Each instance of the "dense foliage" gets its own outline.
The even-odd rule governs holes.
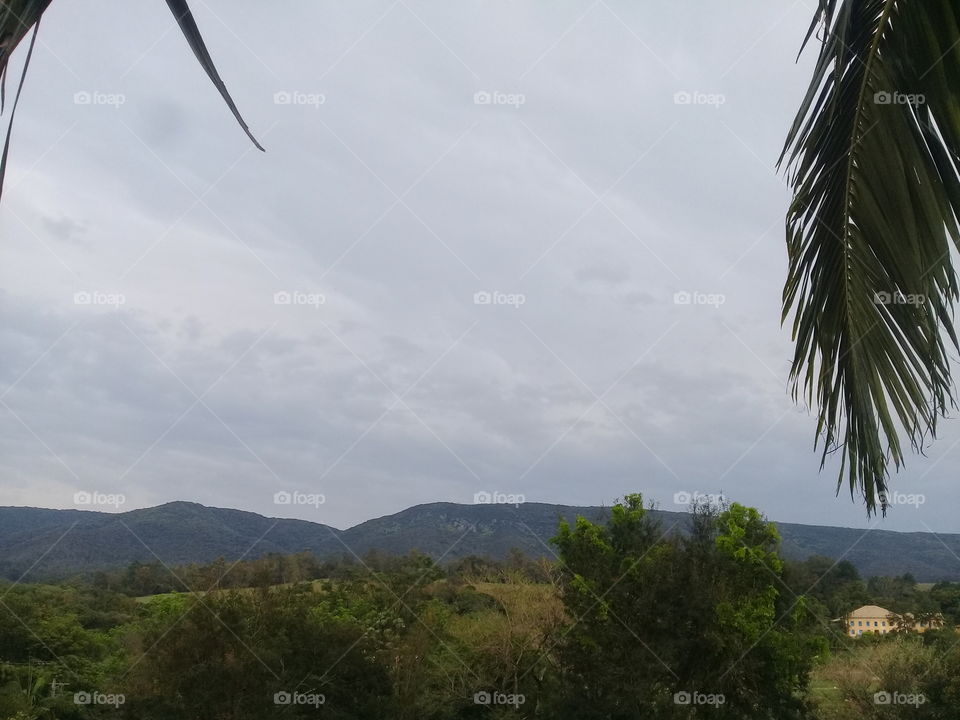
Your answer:
[[[741,506],[696,508],[690,534],[668,533],[647,511],[637,495],[615,505],[606,523],[562,523],[555,538],[556,562],[533,561],[516,552],[504,563],[472,556],[442,567],[420,553],[396,558],[378,554],[322,561],[307,553],[171,568],[140,564],[81,584],[0,586],[0,720],[106,717],[143,720],[249,720],[273,717],[392,718],[426,720],[490,717],[597,718],[796,718],[899,717],[874,698],[881,691],[896,699],[925,698],[914,717],[947,717],[957,698],[960,657],[952,631],[882,638],[847,639],[840,618],[868,601],[901,612],[942,612],[951,628],[960,611],[960,586],[945,582],[923,590],[910,577],[861,579],[851,564],[817,558],[789,564],[779,556],[777,531],[754,509]]]

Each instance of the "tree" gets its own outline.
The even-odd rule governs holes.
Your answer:
[[[959,293],[950,254],[960,238],[957,220],[960,209],[960,44],[960,6],[952,0],[822,0],[803,45],[817,32],[823,39],[813,78],[788,136],[780,163],[786,165],[794,196],[786,221],[789,268],[783,296],[783,319],[791,315],[795,349],[791,373],[793,393],[818,409],[818,435],[822,435],[823,461],[836,450],[841,458],[838,492],[845,478],[852,496],[859,492],[869,513],[885,509],[889,464],[898,470],[904,462],[903,440],[919,451],[926,438],[935,436],[938,418],[954,405],[947,347],[959,348],[950,313]]]
[[[804,561],[784,563],[784,581],[794,595],[805,595],[808,602],[808,608],[820,617],[821,626],[826,630],[832,621],[843,617],[852,610],[870,602],[870,596],[855,567],[848,561],[837,562],[825,556],[812,556]],[[834,641],[842,637],[841,630],[827,633]]]
[[[688,717],[704,712],[715,718],[798,718],[804,709],[798,698],[804,687],[814,653],[821,647],[804,629],[811,623],[802,600],[780,594],[782,565],[777,553],[779,536],[756,510],[735,504],[725,509],[697,507],[689,536],[662,537],[661,530],[644,508],[641,495],[631,495],[613,506],[608,524],[601,526],[579,517],[573,527],[563,522],[555,539],[565,571],[561,596],[572,623],[559,650],[566,691],[564,702],[574,716],[591,718]],[[696,702],[684,703],[690,696],[724,698],[722,703],[707,708]]]
[[[908,612],[901,613],[895,612],[891,612],[888,618],[890,624],[893,628],[893,632],[904,634],[913,632],[915,625],[915,621],[913,615]]]
[[[945,617],[945,621],[951,625],[956,625],[960,620],[960,584],[947,582],[940,582],[933,586],[929,594],[931,598]]]
[[[200,601],[182,594],[153,600],[129,659],[130,672],[123,674],[129,699],[125,712],[135,718],[252,720],[267,717],[316,717],[321,713],[341,719],[387,717],[390,692],[388,671],[377,655],[376,635],[368,630],[369,617],[361,617],[338,596],[323,601],[295,588],[278,588],[268,593],[255,594],[238,591],[211,591]],[[298,694],[303,701],[281,701]]]

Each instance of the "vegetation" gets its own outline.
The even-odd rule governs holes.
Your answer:
[[[183,587],[163,566],[171,566],[193,588],[206,589],[212,583],[192,576],[218,558],[226,558],[221,573],[238,558],[278,557],[311,552],[319,563],[342,562],[346,546],[361,556],[375,548],[401,554],[416,549],[451,563],[478,556],[507,559],[515,548],[532,557],[553,557],[543,540],[555,534],[559,518],[583,517],[604,524],[610,516],[610,507],[580,507],[527,503],[516,507],[499,504],[466,505],[443,503],[420,505],[343,530],[300,520],[268,518],[252,513],[179,502],[120,513],[0,507],[0,577],[14,582],[26,573],[35,581],[56,582],[72,578],[91,579],[97,571],[106,571],[113,589],[131,565],[140,567],[143,588],[136,595],[152,594],[151,577],[172,592]],[[817,554],[844,558],[864,576],[896,576],[910,571],[920,582],[960,581],[960,535],[895,532],[873,529],[867,542],[859,542],[863,530],[777,522],[784,558],[798,560]],[[650,509],[646,515],[679,533],[691,532],[690,514]],[[227,586],[247,586],[255,584],[242,576],[247,567],[244,562],[223,578]],[[274,568],[283,583],[297,580],[297,573],[289,568]],[[74,542],[54,542],[67,531]]]
[[[951,313],[959,289],[951,257],[960,239],[960,180],[957,163],[960,158],[960,7],[952,0],[821,0],[806,40],[815,34],[823,40],[813,78],[789,135],[781,162],[788,164],[794,198],[787,215],[788,276],[784,290],[784,317],[792,313],[795,348],[792,370],[793,391],[819,410],[818,432],[822,433],[824,458],[836,450],[841,457],[840,482],[846,477],[851,494],[861,493],[869,512],[886,506],[888,464],[898,469],[904,461],[901,433],[916,451],[936,430],[938,420],[954,402],[946,343],[958,350]]]
[[[841,617],[860,604],[879,603],[897,612],[942,612],[951,628],[960,607],[960,585],[943,582],[921,591],[911,577],[861,579],[851,564],[815,557],[801,563],[786,562],[779,554],[777,531],[754,509],[740,506],[696,508],[690,534],[666,534],[637,494],[613,506],[606,522],[561,522],[553,542],[558,554],[551,563],[514,552],[503,562],[470,555],[442,568],[418,552],[399,557],[376,553],[321,560],[310,554],[270,555],[231,565],[223,561],[174,568],[134,563],[125,570],[58,585],[11,584],[0,588],[0,720],[45,720],[49,718],[224,719],[315,716],[433,720],[482,717],[609,718],[798,718],[896,717],[872,700],[877,692],[924,695],[921,717],[944,717],[956,697],[960,652],[952,650],[953,631],[856,639],[846,637]]]

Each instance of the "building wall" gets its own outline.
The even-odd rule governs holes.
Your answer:
[[[851,616],[847,622],[848,635],[856,637],[866,632],[872,632],[876,634],[884,634],[894,631],[895,627],[887,615],[869,615],[856,617]]]
[[[883,608],[872,606],[865,606],[853,611],[846,620],[846,633],[852,637],[858,637],[865,633],[886,634],[896,631],[897,627],[892,619],[893,613]],[[938,629],[943,627],[943,621],[934,620],[928,623],[914,623],[910,630],[921,633],[929,629]]]

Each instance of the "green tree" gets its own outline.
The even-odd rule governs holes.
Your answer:
[[[267,717],[314,717],[320,712],[339,719],[387,717],[390,689],[386,667],[377,656],[376,634],[368,631],[370,617],[362,617],[339,597],[318,600],[312,592],[282,587],[269,592],[213,591],[199,599],[181,595],[152,602],[129,661],[128,700],[123,709],[131,718],[252,720]],[[323,696],[322,703],[277,703],[277,694]]]
[[[697,507],[689,535],[666,537],[644,508],[641,495],[631,495],[613,506],[608,523],[602,526],[578,517],[574,526],[562,522],[556,539],[564,569],[563,602],[573,622],[560,649],[567,705],[577,716],[603,718],[692,717],[706,711],[715,718],[788,718],[801,716],[805,709],[798,698],[804,688],[813,656],[823,645],[807,631],[812,622],[802,601],[780,595],[782,563],[777,554],[779,535],[755,510],[735,504],[726,509]],[[724,700],[710,709],[699,705],[711,698]]]

